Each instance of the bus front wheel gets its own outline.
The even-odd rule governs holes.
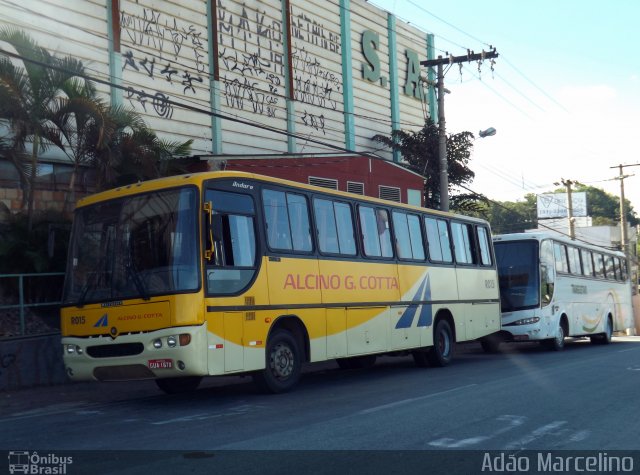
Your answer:
[[[254,381],[260,390],[266,392],[275,394],[289,391],[298,383],[301,375],[301,353],[295,338],[289,331],[280,329],[274,332],[270,337],[267,343],[266,354],[265,369],[253,374]]]
[[[549,350],[556,351],[560,351],[564,349],[565,343],[565,336],[567,335],[567,331],[565,327],[565,323],[561,322],[558,327],[556,335],[554,338],[548,339],[542,341],[543,345]]]
[[[447,366],[451,361],[453,357],[454,345],[454,341],[453,332],[450,325],[446,319],[439,319],[435,325],[433,346],[426,351],[426,358],[431,366],[442,367]]]

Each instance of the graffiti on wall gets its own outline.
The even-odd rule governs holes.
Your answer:
[[[128,2],[121,11],[120,18],[123,45],[122,70],[144,75],[154,81],[143,88],[135,86],[125,90],[125,98],[130,104],[146,113],[169,119],[174,115],[173,96],[189,96],[208,102],[207,32],[195,25],[154,8]],[[287,60],[284,49],[285,33],[280,11],[280,2],[273,2],[274,7],[269,13],[267,2],[260,8],[229,0],[216,0],[217,46],[221,97],[227,108],[271,118],[285,119],[285,65]],[[307,106],[299,109],[295,119],[303,128],[324,133],[331,116],[327,111],[340,111],[343,91],[342,78],[339,72],[341,61],[341,37],[327,28],[324,23],[305,11],[292,9],[291,24],[291,53],[294,100]]]
[[[162,118],[172,118],[174,110],[168,91],[174,91],[182,95],[203,96],[202,99],[208,100],[208,94],[204,96],[208,84],[205,59],[206,55],[206,33],[198,29],[195,25],[180,21],[176,18],[151,8],[144,7],[138,14],[122,9],[120,18],[123,43],[131,45],[123,53],[122,71],[135,71],[152,79],[162,81],[155,90],[147,90],[140,88],[128,88],[125,93],[125,97],[133,107],[137,106],[147,113],[153,113]],[[166,81],[165,87],[160,86]]]
[[[343,92],[342,76],[333,71],[328,64],[329,60],[336,65],[341,65],[341,35],[332,32],[325,27],[323,23],[317,21],[306,13],[293,10],[291,23],[292,27],[292,62],[294,85],[294,99],[309,106],[318,106],[305,109],[300,117],[300,121],[303,126],[322,133],[326,135],[325,127],[328,121],[327,111],[338,111]],[[325,51],[321,56],[314,53],[319,48]]]
[[[284,103],[284,67],[282,22],[268,17],[266,11],[252,10],[245,5],[239,5],[218,0],[217,5],[218,39],[218,65],[221,71],[220,78],[223,85],[222,92],[226,105],[232,109],[247,111],[273,118],[277,117]]]

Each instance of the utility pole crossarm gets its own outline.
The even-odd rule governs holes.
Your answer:
[[[488,52],[475,53],[471,50],[467,55],[459,56],[452,56],[444,57],[440,56],[436,59],[426,60],[420,62],[421,66],[431,67],[448,64],[455,64],[465,62],[477,61],[496,58],[499,56],[495,48]]]

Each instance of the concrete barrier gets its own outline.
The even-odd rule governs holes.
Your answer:
[[[0,340],[0,391],[10,390],[33,386],[61,384],[69,381],[66,375],[62,358],[61,334],[49,334]]]

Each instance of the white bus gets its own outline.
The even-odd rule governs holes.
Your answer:
[[[539,341],[550,349],[563,350],[565,337],[590,337],[592,343],[609,344],[614,332],[627,330],[633,326],[633,317],[631,300],[632,292],[624,254],[563,237],[555,233],[533,232],[500,235],[493,237],[500,284],[502,319],[502,338],[508,341]],[[496,351],[500,341],[496,339],[484,344],[485,350]]]

